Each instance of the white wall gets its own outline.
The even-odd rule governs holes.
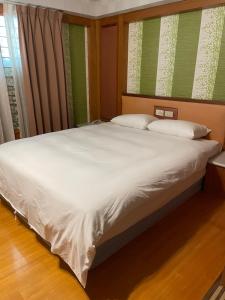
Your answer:
[[[49,7],[55,8],[76,13],[82,15],[97,17],[105,15],[112,14],[123,11],[138,9],[142,8],[166,3],[182,1],[180,0],[19,0],[14,2],[20,2]]]

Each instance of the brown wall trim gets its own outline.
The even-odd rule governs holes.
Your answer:
[[[118,51],[117,70],[117,113],[121,115],[122,104],[121,100],[123,99],[121,97],[124,92],[126,92],[127,72],[127,65],[128,41],[128,24],[123,22],[123,16],[121,13],[120,15],[111,17],[106,17],[104,18],[99,20],[100,28],[100,30],[104,27],[116,25],[117,26],[118,38]],[[102,84],[100,80],[100,85]]]
[[[62,21],[65,23],[80,25],[84,26],[88,26],[88,27],[92,25],[93,20],[88,18],[83,17],[70,14],[64,13]]]
[[[92,24],[91,25],[88,29],[88,44],[89,76],[89,97],[90,113],[90,117],[91,121],[95,120],[100,118],[100,67],[100,49],[99,51],[100,46],[99,33],[100,30],[99,21],[92,20]]]
[[[127,82],[127,73],[128,43],[128,24],[123,22],[123,17],[122,15],[118,17],[118,77],[117,104],[117,110],[118,114],[121,114],[122,110],[122,94],[126,92]]]
[[[123,96],[127,96],[140,98],[155,99],[161,100],[178,101],[186,102],[197,103],[210,104],[221,105],[225,105],[225,101],[215,100],[208,100],[190,99],[186,98],[172,97],[166,97],[152,96],[139,94],[125,93],[124,92]]]
[[[118,47],[118,36],[119,32],[117,24],[113,25],[101,26],[100,37],[100,54],[101,52],[100,61],[100,92],[101,115],[101,119],[111,119],[118,114],[118,110],[117,104],[118,100],[118,93],[117,95],[118,87],[118,52],[119,54]]]
[[[183,1],[152,7],[123,14],[124,18],[124,22],[128,23],[131,22],[138,21],[146,19],[158,17],[170,15],[178,13],[190,11],[219,6],[221,5],[225,5],[225,0],[183,0]]]
[[[114,25],[118,23],[118,15],[114,15],[116,16],[106,17],[104,17],[99,19],[100,21],[101,26],[109,26]]]
[[[0,14],[2,17],[3,13],[3,4],[0,4]]]

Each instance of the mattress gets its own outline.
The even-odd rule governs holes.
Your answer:
[[[20,213],[27,219],[30,225],[40,236],[51,244],[51,251],[60,256],[71,268],[83,286],[86,285],[87,275],[95,256],[97,246],[108,237],[121,232],[157,207],[157,202],[162,204],[171,199],[169,190],[178,189],[179,182],[183,183],[199,172],[204,172],[208,159],[218,153],[221,149],[221,145],[217,141],[199,140],[191,140],[155,133],[149,131],[129,128],[109,123],[89,126],[52,133],[7,143],[0,146],[0,194]],[[136,211],[143,211],[137,217],[133,217]],[[118,229],[113,233],[114,227]]]

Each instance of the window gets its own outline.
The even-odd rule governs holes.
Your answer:
[[[13,121],[14,126],[14,130],[19,128],[18,115],[16,100],[14,82],[12,68],[12,62],[10,56],[8,45],[8,41],[5,24],[4,16],[0,16],[0,51],[4,69],[8,91],[9,98]]]

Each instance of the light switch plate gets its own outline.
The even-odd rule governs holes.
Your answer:
[[[164,116],[164,110],[156,109],[155,115],[156,114],[158,116]]]

